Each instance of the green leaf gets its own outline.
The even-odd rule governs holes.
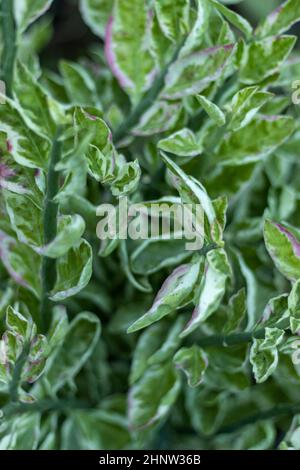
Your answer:
[[[195,308],[191,318],[180,336],[185,337],[198,328],[200,324],[204,322],[209,317],[217,310],[225,293],[227,280],[231,274],[231,268],[228,261],[226,253],[223,249],[215,249],[208,252],[206,259],[205,267],[200,282],[195,294]]]
[[[261,383],[267,380],[272,374],[275,370],[277,366],[278,362],[278,353],[276,348],[267,349],[261,350],[260,348],[264,341],[265,340],[261,340],[255,339],[251,348],[250,353],[250,361],[252,365],[253,369],[254,376],[257,383]]]
[[[46,337],[42,335],[36,335],[32,340],[30,346],[30,351],[25,365],[22,372],[22,380],[30,384],[34,383],[41,377],[45,370],[47,362],[48,343]]]
[[[138,290],[145,293],[146,292],[152,292],[152,289],[147,278],[144,277],[139,280],[134,276],[131,270],[131,267],[127,249],[127,245],[125,240],[121,240],[119,246],[120,259],[121,261],[122,267],[127,278],[132,285],[134,287]]]
[[[136,103],[151,83],[151,75],[154,65],[152,58],[149,52],[149,47],[147,33],[148,12],[144,0],[117,0],[114,6],[113,13],[111,17],[106,31],[105,46],[106,58],[112,72],[117,79],[120,85],[129,95],[133,103]]]
[[[7,210],[11,221],[11,224],[18,237],[19,241],[28,245],[39,254],[51,258],[57,258],[63,255],[79,241],[85,229],[85,223],[82,217],[78,215],[70,216],[63,216],[58,219],[58,233],[54,240],[47,245],[43,245],[43,215],[41,207],[34,203],[31,197],[25,195],[15,194],[7,191],[4,193]]]
[[[183,325],[183,319],[179,317],[170,328],[170,323],[161,322],[154,324],[145,330],[140,336],[135,349],[134,352],[130,375],[130,383],[131,385],[141,378],[150,366],[160,364],[172,358],[181,341],[179,335]]]
[[[6,324],[9,329],[15,334],[18,335],[25,340],[30,326],[28,320],[20,313],[16,310],[10,306],[9,306],[7,310],[6,317]]]
[[[204,375],[206,370],[208,366],[208,360],[206,355],[202,349],[195,345],[189,348],[181,348],[175,355],[173,360],[175,365],[177,369],[181,369],[187,377],[188,381],[188,385],[191,387],[196,387],[200,385],[203,380]]]
[[[208,115],[217,125],[221,127],[225,124],[226,120],[226,118],[224,114],[219,107],[202,95],[197,95],[197,99],[205,111]]]
[[[131,193],[135,191],[139,183],[141,175],[141,170],[137,159],[131,162],[122,164],[117,171],[116,179],[112,182],[111,189],[113,195],[117,197],[124,196]]]
[[[236,131],[244,127],[252,121],[258,112],[265,103],[270,100],[273,96],[272,94],[264,91],[260,91],[259,87],[255,86],[246,87],[236,93],[232,99],[230,110],[232,116],[228,128],[229,130]]]
[[[197,13],[194,15],[195,17],[192,27],[180,52],[181,57],[199,49],[200,46],[202,45],[203,39],[208,28],[211,10],[208,0],[196,0]]]
[[[246,312],[246,292],[244,288],[242,288],[234,295],[230,298],[228,308],[229,306],[228,313],[228,318],[223,330],[223,334],[228,334],[235,331],[240,325],[245,316]]]
[[[158,142],[158,148],[165,151],[179,156],[188,157],[193,157],[198,155],[202,153],[203,149],[202,142],[200,141],[198,142],[195,134],[190,130],[185,128],[178,131],[166,138]]]
[[[286,319],[289,315],[288,306],[288,294],[283,294],[283,295],[270,299],[264,310],[262,318],[262,323],[264,327],[279,327],[282,322],[282,320]]]
[[[185,248],[186,240],[153,240],[149,239],[142,242],[131,254],[131,265],[133,272],[142,275],[149,275],[161,270],[166,267],[172,267],[184,261],[191,254]]]
[[[76,105],[85,106],[92,106],[97,103],[99,107],[99,102],[97,98],[96,85],[92,78],[85,68],[78,64],[73,62],[61,61],[59,65],[59,68],[63,78],[67,94],[71,103]]]
[[[18,242],[13,238],[0,231],[0,258],[4,266],[11,277],[16,284],[32,291],[35,296],[39,298],[41,287],[40,278],[41,258],[29,247]]]
[[[109,19],[112,9],[112,0],[80,0],[80,10],[83,18],[85,22],[97,36],[104,38],[106,25]]]
[[[184,324],[184,318],[179,317],[172,325],[168,330],[163,342],[159,349],[150,357],[148,361],[149,365],[153,365],[161,363],[171,358],[179,346],[181,342],[180,336],[180,332]]]
[[[175,3],[171,0],[154,0],[154,6],[158,21],[161,29],[164,34],[169,40],[173,42],[178,43],[183,36],[188,32],[189,24],[189,4],[188,0],[179,0]]]
[[[62,257],[57,260],[57,280],[53,290],[50,295],[50,299],[54,301],[61,301],[78,293],[89,283],[92,273],[92,249],[89,243],[82,239],[77,245],[73,247]]]
[[[71,417],[73,422],[72,425],[80,444],[81,450],[93,450],[97,451],[102,450],[115,450],[126,449],[130,442],[130,435],[128,429],[126,417],[109,410],[95,410],[86,410],[72,411]],[[101,456],[99,460],[101,466]]]
[[[21,112],[17,104],[5,97],[5,104],[1,104],[0,109],[0,130],[7,134],[8,146],[9,152],[18,164],[31,168],[36,168],[45,169],[47,165],[50,148],[50,142],[38,135],[26,126],[26,124],[21,116]]]
[[[97,116],[92,115],[82,110],[78,110],[75,114],[75,118],[78,124],[78,134],[87,132],[90,137],[89,145],[85,155],[87,160],[89,173],[98,181],[101,181],[103,184],[114,179],[115,161],[116,156],[114,147],[112,143],[112,137],[110,129],[102,119]]]
[[[257,162],[253,161],[247,162],[247,159],[246,162],[241,162],[241,163],[233,161],[225,162],[225,164],[218,166],[208,180],[206,184],[209,192],[213,196],[217,196],[221,192],[227,195],[228,197],[238,193],[243,187],[251,178],[255,168]]]
[[[57,258],[66,254],[72,247],[78,243],[85,230],[85,224],[84,220],[81,216],[77,215],[61,216],[58,221],[58,233],[54,240],[47,245],[42,247],[38,252],[42,255],[52,258]]]
[[[300,278],[300,243],[294,233],[281,224],[266,220],[264,227],[264,236],[266,247],[270,255],[278,270],[288,279],[294,281]]]
[[[28,127],[45,139],[50,139],[54,137],[56,130],[56,126],[52,116],[50,108],[51,100],[45,91],[25,66],[19,63],[18,64],[16,78],[14,84],[14,91],[16,99],[19,104],[19,111]]]
[[[59,346],[62,342],[65,336],[68,329],[68,320],[67,313],[65,307],[60,305],[56,305],[52,311],[52,319],[48,334],[49,347],[50,353]]]
[[[41,418],[40,413],[34,412],[28,412],[20,416],[9,422],[10,426],[5,435],[0,441],[0,450],[37,450],[39,440],[40,436],[40,422]]]
[[[288,297],[288,306],[290,311],[295,317],[300,318],[300,279],[294,283],[294,284],[290,293]]]
[[[61,345],[51,357],[51,362],[45,374],[45,380],[51,384],[51,391],[55,393],[62,388],[64,384],[72,380],[77,374],[91,355],[99,338],[100,332],[100,324],[98,319],[95,315],[85,312],[76,316],[74,320],[70,324],[67,330],[63,341]]]
[[[300,280],[299,280],[294,283],[294,284],[290,293],[288,297],[288,306],[290,314],[290,321],[291,329],[292,333],[296,334],[299,330],[300,314]]]
[[[278,35],[290,29],[292,25],[300,20],[300,0],[287,0],[272,12],[265,20],[257,29],[257,33],[260,37],[273,36]]]
[[[288,56],[294,47],[296,39],[294,36],[289,36],[285,36],[273,37],[254,42],[249,46],[247,47],[245,57],[243,60],[240,76],[241,81],[246,84],[252,84],[261,82],[272,75],[277,72],[280,66]]]
[[[182,110],[182,106],[178,103],[170,103],[163,101],[158,101],[145,112],[142,116],[138,124],[134,129],[132,133],[137,136],[149,136],[160,133],[165,132],[173,128],[176,124],[179,119]]]
[[[51,5],[53,0],[14,0],[14,9],[16,22],[20,33],[24,32],[31,23],[32,23],[49,9]]]
[[[4,195],[7,211],[10,218],[11,224],[17,235],[20,242],[27,244],[34,249],[43,245],[43,228],[42,211],[41,207],[34,202],[32,198],[26,195],[15,194],[9,191],[4,191]]]
[[[223,233],[226,226],[227,218],[228,200],[226,196],[221,196],[216,199],[212,201],[216,216],[216,220],[211,228],[211,232],[213,240],[218,244],[218,246],[222,247],[224,243],[223,240]]]
[[[163,334],[164,332],[160,322],[159,324],[155,324],[146,329],[141,335],[139,339],[135,348],[132,362],[130,376],[130,383],[131,385],[141,378],[148,368],[149,359],[155,352],[159,347],[163,340]]]
[[[170,172],[176,177],[173,182],[181,197],[185,203],[195,203],[201,205],[211,225],[215,220],[215,211],[212,203],[205,189],[201,184],[201,183],[191,176],[186,175],[185,172],[170,159],[166,155],[162,154],[162,159],[166,164]]]
[[[172,406],[175,402],[179,392],[180,384],[178,377],[171,365],[167,364],[161,366],[153,366],[147,370],[139,382],[132,387],[129,392],[129,408],[128,413],[130,430],[137,431],[147,428],[156,424],[164,419],[169,412]]]
[[[273,151],[283,143],[291,135],[294,130],[294,120],[288,116],[262,116],[255,119],[246,126],[235,132],[228,133],[220,145],[217,154],[219,161],[226,162],[246,162],[250,160],[257,160]]]
[[[178,266],[165,281],[157,295],[151,308],[146,314],[139,319],[128,329],[128,333],[132,333],[148,326],[174,311],[184,303],[193,290],[199,274],[199,262],[198,262]]]
[[[265,330],[265,336],[264,340],[260,343],[259,350],[262,351],[271,350],[276,347],[280,345],[283,340],[284,335],[284,331],[278,328],[272,328],[266,327]]]
[[[165,80],[165,87],[162,92],[162,96],[167,99],[173,100],[192,95],[193,96],[203,91],[213,82],[217,81],[230,61],[233,51],[233,45],[229,44],[214,47],[196,52],[178,59],[175,63],[171,65]]]
[[[234,11],[226,7],[215,0],[210,0],[211,2],[218,11],[231,23],[238,29],[243,32],[246,36],[247,37],[251,36],[253,29],[250,23],[244,18],[240,15]]]

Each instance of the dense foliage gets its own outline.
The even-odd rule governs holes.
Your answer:
[[[0,103],[0,329],[0,449],[241,449],[300,448],[300,339],[300,198],[299,161],[300,127],[299,98],[300,60],[290,28],[300,19],[300,0],[287,0],[255,27],[238,12],[235,0],[79,0],[78,7],[83,19],[94,35],[94,42],[79,61],[60,60],[57,68],[41,66],[38,56],[52,35],[51,16],[44,15],[51,6],[52,0],[1,0],[1,74],[7,90]],[[185,250],[185,240],[124,240],[120,237],[100,243],[96,233],[96,207],[105,202],[116,205],[124,195],[132,203],[155,201],[200,204],[204,211],[205,244],[198,252]]]

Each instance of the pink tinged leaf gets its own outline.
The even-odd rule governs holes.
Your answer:
[[[155,298],[152,308],[148,312],[149,314],[156,309],[156,308],[161,302],[161,301],[172,289],[173,284],[181,277],[190,269],[190,265],[189,264],[185,264],[176,268],[171,274],[164,282],[156,297]]]
[[[97,116],[95,116],[91,114],[86,112],[85,115],[89,120],[95,121],[97,120]]]
[[[145,82],[145,89],[146,89],[150,88],[156,78],[157,78],[158,74],[158,70],[155,68],[154,68],[146,75]]]
[[[134,394],[134,390],[135,386],[133,388],[129,390],[128,395],[128,402],[127,400],[128,405],[127,409],[128,419],[129,424],[128,427],[130,432],[133,432],[142,431],[148,428],[154,424],[159,416],[158,412],[152,417],[147,421],[144,424],[136,425],[133,423],[134,411],[135,406],[139,406],[137,405],[139,404],[134,402],[136,401],[133,396]]]
[[[218,46],[214,46],[206,49],[202,51],[201,52],[199,55],[202,53],[202,55],[206,55],[208,56],[216,52],[221,49],[228,50],[232,50],[234,46],[233,44],[226,44],[224,45]]]
[[[31,192],[32,191],[28,190],[16,183],[10,182],[3,180],[0,179],[0,188],[9,190],[10,191],[19,194],[30,194]]]
[[[263,313],[262,320],[261,318],[261,323],[264,323],[268,321],[272,315],[273,313],[273,311],[270,305],[267,305]]]
[[[15,171],[6,165],[7,164],[0,163],[0,189],[6,189],[12,192],[20,194],[26,194],[31,192],[32,191],[26,189],[17,183],[11,182],[7,179],[16,175]]]
[[[274,115],[261,115],[261,119],[265,121],[273,122],[278,121],[282,118],[282,116]]]
[[[14,176],[15,176],[16,173],[11,168],[6,165],[2,163],[0,163],[0,180],[3,179],[8,178]]]
[[[109,66],[112,72],[119,82],[120,86],[125,89],[128,88],[133,88],[133,84],[131,80],[126,76],[120,68],[117,62],[116,56],[114,51],[113,36],[113,31],[114,19],[111,15],[107,24],[105,36],[105,56]]]
[[[200,314],[200,307],[198,304],[193,311],[192,315],[186,326],[184,331],[188,330],[194,323],[196,321]]]
[[[279,5],[275,10],[271,12],[267,18],[267,21],[269,24],[270,25],[274,24],[282,10],[283,10],[283,5]]]
[[[279,230],[279,231],[285,235],[291,243],[293,248],[294,255],[300,258],[300,243],[292,233],[287,230],[284,226],[278,223],[275,224],[275,225]]]

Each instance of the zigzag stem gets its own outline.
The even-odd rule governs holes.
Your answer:
[[[46,245],[55,239],[57,232],[57,226],[58,204],[54,199],[59,189],[59,174],[55,169],[56,165],[59,161],[61,157],[62,145],[60,139],[61,129],[59,126],[53,141],[47,177],[47,187],[44,205],[43,225],[44,229],[44,245]],[[41,318],[40,318],[42,330],[47,332],[51,319],[51,302],[49,298],[49,294],[55,285],[56,279],[56,260],[48,257],[44,256],[42,262],[42,271],[41,269],[42,280]]]

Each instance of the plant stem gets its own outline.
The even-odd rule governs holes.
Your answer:
[[[261,329],[253,332],[235,333],[227,335],[213,335],[201,338],[197,343],[200,347],[219,346],[232,346],[249,342],[253,339],[260,339],[264,338],[265,333],[265,329]]]
[[[54,199],[58,192],[59,188],[59,174],[55,169],[56,165],[59,161],[61,156],[61,149],[62,145],[59,138],[61,134],[61,129],[59,126],[53,141],[47,177],[47,186],[44,204],[44,214],[43,218],[44,236],[44,245],[46,245],[53,241],[57,234],[57,226],[58,204]],[[56,260],[48,257],[44,256],[42,262],[42,290],[41,313],[41,324],[43,332],[47,332],[51,318],[51,302],[49,299],[49,294],[55,285],[56,279]]]
[[[263,339],[265,336],[265,328],[261,328],[251,332],[238,333],[234,333],[227,335],[213,335],[205,336],[199,340],[197,344],[201,347],[214,346],[222,346],[220,347],[232,346],[249,342],[255,339]],[[289,319],[285,318],[276,324],[277,328],[285,330],[289,327]]]
[[[185,41],[185,38],[176,49],[175,53],[170,61],[162,70],[154,82],[151,88],[146,93],[142,99],[132,111],[129,116],[127,120],[122,123],[117,129],[114,134],[114,141],[116,144],[123,140],[130,132],[134,126],[138,124],[140,118],[153,104],[164,86],[166,76],[169,69],[170,65],[176,61],[180,52],[181,48]]]
[[[12,94],[13,82],[15,59],[16,55],[16,31],[14,17],[14,0],[2,0],[1,5],[1,18],[2,26],[3,42],[2,65],[2,77],[5,83],[6,87],[6,95],[11,98]]]
[[[19,387],[23,368],[27,359],[29,352],[30,348],[30,344],[29,342],[25,342],[23,349],[15,364],[15,367],[14,367],[12,379],[9,386],[10,396],[11,402],[13,403],[18,402],[19,398]]]
[[[10,403],[2,408],[3,416],[6,420],[15,415],[20,415],[24,413],[33,412],[39,412],[41,413],[45,412],[58,411],[62,412],[75,409],[91,409],[91,407],[88,403],[79,401],[74,399],[62,399],[58,400],[46,399],[41,400],[30,404],[24,403]]]
[[[270,419],[282,416],[292,416],[296,414],[300,413],[300,402],[292,405],[290,404],[285,405],[285,404],[278,405],[268,410],[258,412],[248,417],[241,419],[241,420],[221,428],[217,432],[217,434],[230,433],[237,431],[241,428],[250,424],[253,424],[259,421]]]

